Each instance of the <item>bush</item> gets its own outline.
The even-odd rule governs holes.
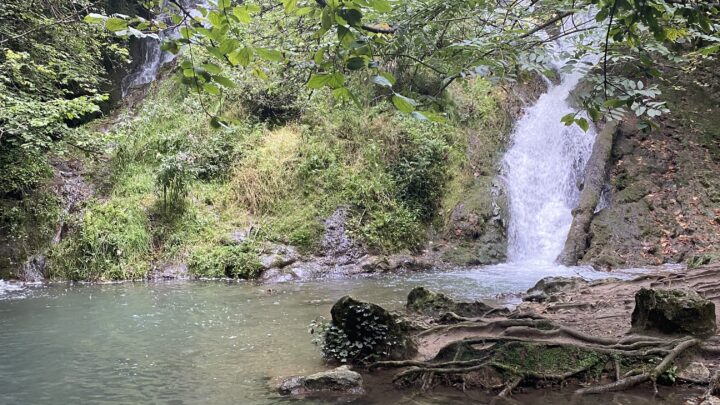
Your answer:
[[[115,198],[105,202],[94,202],[87,207],[82,218],[73,233],[60,244],[51,255],[50,276],[75,280],[109,280],[136,279],[145,277],[150,268],[148,263],[151,244],[150,224],[147,215],[137,200],[125,198]]]
[[[250,280],[258,278],[262,273],[263,267],[259,261],[257,251],[247,245],[231,245],[229,246],[219,246],[203,247],[193,252],[190,257],[189,264],[189,269],[191,273],[199,277],[219,278],[221,277],[238,278]]]

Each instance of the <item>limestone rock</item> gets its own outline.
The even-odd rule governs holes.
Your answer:
[[[357,352],[349,361],[360,361],[370,358],[376,360],[391,359],[395,360],[408,358],[416,353],[417,349],[414,342],[408,335],[408,331],[404,324],[398,321],[397,317],[378,305],[356,300],[348,296],[339,299],[331,309],[332,325],[343,333],[341,341],[334,342],[327,339],[327,334],[325,343],[326,349],[333,350],[328,345],[338,345],[339,350],[345,347],[353,347]]]
[[[184,279],[188,279],[188,266],[184,263],[166,263],[161,265],[154,271],[152,273],[150,277],[154,280],[163,280]]]
[[[290,246],[278,244],[267,244],[261,253],[259,259],[264,268],[268,269],[273,268],[283,268],[299,260],[300,256],[296,248]]]
[[[696,336],[707,336],[715,333],[716,328],[715,305],[710,301],[702,297],[694,291],[677,289],[671,290],[651,289],[643,288],[635,294],[635,308],[632,314],[632,325],[634,330],[641,331],[657,331],[668,334],[688,334]]]
[[[720,398],[719,398],[715,396],[711,396],[707,398],[702,402],[701,401],[700,405],[720,405]]]
[[[428,270],[432,268],[432,264],[428,261],[422,258],[417,257],[409,255],[393,255],[387,257],[387,261],[389,270],[398,270],[421,271]]]
[[[441,293],[434,292],[424,287],[416,287],[409,293],[406,306],[408,311],[420,313],[427,315],[440,315],[444,313],[451,312],[464,317],[479,317],[491,312],[496,313],[508,313],[509,311],[505,308],[496,308],[479,301],[467,302],[458,302]]]
[[[363,394],[363,386],[362,376],[358,373],[351,370],[346,365],[331,370],[317,373],[307,376],[292,377],[282,382],[278,388],[278,392],[283,395],[305,395],[314,393],[329,392],[337,392],[349,394]]]
[[[710,371],[703,363],[699,362],[692,362],[689,364],[678,373],[678,378],[690,382],[706,384],[710,379]]]
[[[538,281],[535,286],[528,290],[526,294],[523,298],[524,301],[530,301],[543,302],[548,300],[551,295],[566,291],[573,290],[584,286],[588,284],[587,281],[579,277],[547,277]]]

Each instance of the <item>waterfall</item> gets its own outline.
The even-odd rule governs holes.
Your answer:
[[[502,173],[507,189],[509,205],[508,248],[508,257],[511,262],[528,262],[552,264],[562,250],[573,219],[572,210],[579,203],[580,185],[583,177],[585,166],[591,153],[596,134],[593,125],[586,133],[576,125],[568,126],[561,122],[562,116],[577,111],[568,103],[568,98],[583,77],[582,73],[575,71],[570,73],[560,73],[560,81],[557,85],[548,81],[548,89],[516,124],[512,136],[512,144],[504,156]],[[554,43],[556,55],[574,49],[570,38]],[[566,61],[558,58],[552,63],[559,73]],[[597,59],[590,56],[590,63],[594,64]]]
[[[173,38],[178,36],[178,30],[176,28],[158,32],[158,38],[149,37],[139,38],[132,56],[136,62],[134,70],[123,79],[121,85],[122,97],[125,97],[132,89],[142,87],[152,82],[156,79],[161,67],[174,59],[176,55],[162,50],[161,45],[165,38]],[[199,5],[207,6],[205,0],[183,0],[182,2],[184,7],[189,10],[191,15],[200,15],[195,7]],[[158,20],[162,20],[171,25],[170,15],[163,11],[157,17]],[[163,5],[163,10],[167,9],[167,1]]]

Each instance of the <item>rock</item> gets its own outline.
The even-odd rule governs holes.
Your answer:
[[[551,295],[566,291],[573,290],[584,286],[588,284],[587,281],[579,277],[554,277],[550,276],[542,279],[537,282],[534,287],[528,290],[525,296],[523,296],[523,301],[528,301],[543,302],[549,300]]]
[[[441,315],[448,312],[452,312],[459,316],[468,317],[479,317],[491,313],[508,313],[509,311],[505,308],[496,308],[479,301],[469,302],[457,302],[441,293],[436,293],[424,287],[416,287],[409,293],[406,306],[408,311],[420,313],[427,315]]]
[[[715,307],[714,303],[702,297],[694,291],[678,289],[668,290],[642,288],[635,296],[635,308],[632,314],[632,328],[637,331],[657,331],[668,334],[688,334],[696,336],[706,336],[714,334],[716,327]]]
[[[295,247],[278,244],[266,244],[260,254],[259,260],[263,267],[267,269],[276,268],[283,268],[299,260],[300,256]]]
[[[332,338],[326,333],[324,352],[327,357],[343,360],[342,355],[338,355],[337,351],[342,352],[352,350],[353,354],[347,354],[348,360],[358,362],[370,359],[375,360],[391,359],[396,360],[408,358],[416,353],[417,349],[415,344],[409,336],[407,327],[388,311],[375,304],[359,301],[346,295],[336,302],[331,309],[332,321],[331,326],[342,332],[337,334]]]
[[[346,225],[348,213],[348,208],[342,206],[337,208],[333,214],[325,220],[324,226],[325,230],[321,244],[322,250],[325,256],[333,259],[337,264],[342,265],[354,262],[364,254],[364,249],[350,237],[346,229]]]
[[[679,379],[695,383],[699,383],[704,384],[708,383],[710,379],[710,371],[703,363],[699,362],[691,362],[690,364],[681,370],[678,374]]]
[[[188,266],[184,263],[172,264],[174,263],[167,263],[162,265],[151,274],[151,279],[156,280],[188,279]]]
[[[44,280],[43,276],[45,272],[46,262],[46,257],[41,254],[36,254],[27,259],[27,260],[23,265],[16,277],[21,281],[28,282],[39,282]]]
[[[363,393],[363,383],[362,376],[358,373],[351,370],[346,365],[331,370],[317,373],[307,376],[292,377],[282,382],[278,388],[278,392],[283,395],[305,395],[315,393],[334,392],[338,392],[357,395]]]
[[[701,401],[700,405],[720,405],[720,398],[719,398],[715,396],[711,396],[707,398],[702,402]]]
[[[398,270],[421,271],[428,270],[432,268],[432,264],[427,260],[409,255],[390,255],[387,259],[389,270]]]
[[[365,273],[371,273],[384,272],[390,269],[388,261],[386,257],[382,256],[377,256],[367,255],[358,260],[357,266]]]

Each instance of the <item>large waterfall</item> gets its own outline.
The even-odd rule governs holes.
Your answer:
[[[579,202],[579,187],[596,135],[593,127],[586,133],[576,125],[568,126],[561,122],[562,116],[577,111],[569,105],[568,98],[582,77],[582,72],[560,73],[560,84],[548,83],[548,89],[516,124],[512,137],[512,143],[503,160],[503,174],[509,198],[509,238],[508,257],[511,262],[534,262],[538,264],[552,264],[562,250],[573,219],[572,210]],[[555,44],[558,55],[572,46],[570,39]],[[558,73],[566,61],[558,59],[554,63]]]

